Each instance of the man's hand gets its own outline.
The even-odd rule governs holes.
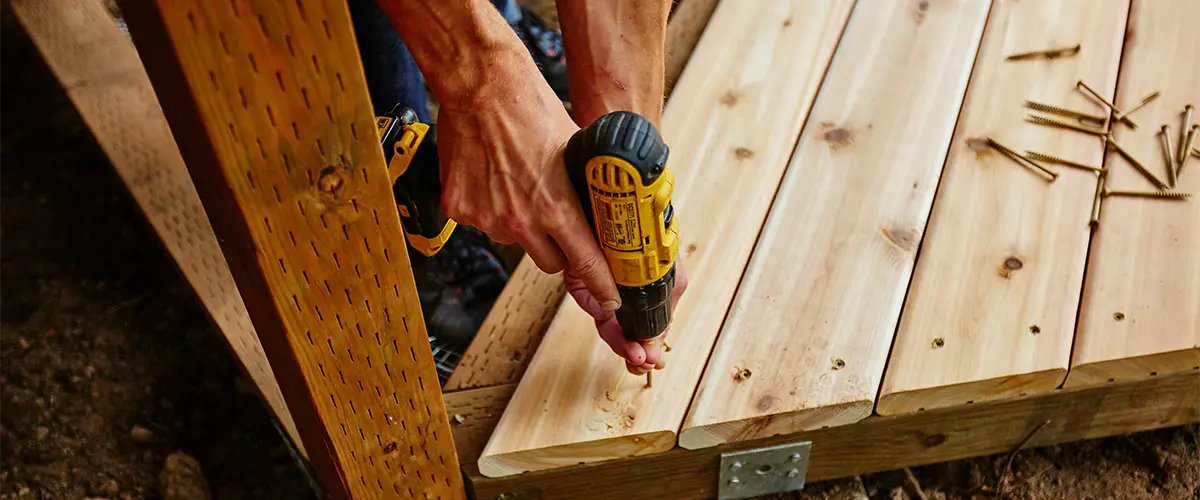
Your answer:
[[[565,278],[567,289],[577,303],[594,318],[597,329],[601,337],[617,355],[625,359],[626,367],[631,374],[640,375],[655,369],[662,369],[666,366],[661,345],[657,338],[642,342],[632,341],[626,338],[613,312],[603,310],[579,278],[566,273]],[[688,280],[681,261],[677,259],[675,281],[672,291],[672,311],[687,288]]]
[[[441,109],[438,138],[443,190],[443,206],[448,216],[459,223],[474,226],[499,243],[519,243],[543,272],[553,274],[564,270],[577,277],[600,307],[594,316],[616,310],[621,305],[614,280],[567,176],[563,153],[567,142],[578,129],[549,87],[532,70],[528,77],[537,79],[522,85],[496,85],[497,94],[479,102],[473,110]]]

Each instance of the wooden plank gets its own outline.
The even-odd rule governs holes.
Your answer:
[[[718,4],[719,0],[680,0],[672,12],[667,26],[664,63],[665,77],[665,93],[669,96],[687,64],[709,21]]]
[[[1013,451],[1034,429],[1041,427],[1026,444],[1031,448],[1200,422],[1200,375],[1196,372],[1068,390],[1032,396],[944,408],[889,417],[870,417],[857,423],[696,450],[677,449],[661,454],[534,472],[500,478],[488,478],[466,466],[469,486],[475,498],[535,499],[542,500],[578,498],[582,491],[590,498],[697,500],[715,498],[720,453],[809,440],[813,443],[806,478],[810,482]]]
[[[444,390],[457,390],[513,383],[520,379],[566,293],[559,273],[550,277],[539,270],[530,258],[524,256],[504,289],[453,373],[444,386]],[[665,44],[666,51],[665,68],[666,93],[670,95],[673,86],[685,67],[718,0],[686,0],[677,6],[668,23]]]
[[[666,107],[661,128],[672,155],[668,162],[676,178],[674,201],[681,224],[680,257],[690,273],[705,278],[693,284],[678,305],[673,326],[665,337],[673,348],[667,356],[668,367],[656,374],[653,388],[646,388],[644,377],[629,376],[623,364],[598,337],[592,319],[570,299],[560,309],[480,459],[479,467],[487,475],[500,475],[626,456],[663,452],[674,446],[678,429],[763,220],[796,139],[852,7],[852,1],[810,3],[798,0],[778,0],[748,4],[726,3],[719,6],[696,50],[698,65],[691,65]],[[751,58],[743,51],[727,50],[730,44],[748,48]]]
[[[130,0],[123,10],[182,153],[226,256],[319,479],[333,498],[372,498],[384,496],[463,498],[465,493],[400,225],[345,2],[335,0],[279,3],[265,0],[235,0],[226,2]]]
[[[1064,168],[1055,182],[987,148],[979,137],[988,136],[1017,151],[1032,150],[1100,166],[1103,148],[1095,136],[1026,122],[1025,99],[1099,113],[1101,107],[1076,89],[1075,83],[1082,79],[1108,98],[1112,96],[1119,64],[1128,0],[1029,2],[1006,0],[994,2],[904,308],[877,407],[879,414],[891,414],[1049,391],[1060,385],[1066,376],[1090,233],[1088,224],[1096,182],[1094,172]],[[1077,44],[1083,48],[1076,56],[1050,60],[1005,61],[1005,56],[1016,52]]]
[[[1200,254],[1200,199],[1179,203],[1113,197],[1106,201],[1101,225],[1092,242],[1076,340],[1067,386],[1103,383],[1197,369],[1200,365]],[[1116,141],[1163,180],[1167,179],[1160,134],[1162,124],[1170,125],[1172,147],[1179,148],[1180,116],[1186,104],[1200,105],[1200,34],[1195,25],[1200,16],[1200,2],[1189,0],[1152,1],[1134,0],[1115,102],[1128,107],[1152,92],[1161,91],[1160,97],[1131,115],[1141,127],[1135,131],[1122,126],[1116,130]],[[1113,169],[1107,180],[1112,189],[1141,189],[1149,185],[1140,175],[1127,169]],[[1174,189],[1200,196],[1200,177],[1194,157]]]
[[[529,257],[525,256],[511,276],[459,363],[445,384],[444,390],[451,391],[513,383],[520,379],[566,293],[561,274],[549,275],[543,273]]]
[[[989,10],[989,4],[972,0],[861,0],[847,27],[775,201],[679,437],[679,445],[690,449],[855,422],[871,414],[923,231]]]
[[[300,438],[216,238],[163,115],[146,73],[131,41],[121,33],[99,0],[14,0],[11,6],[101,147],[220,331],[293,443],[300,446]]]

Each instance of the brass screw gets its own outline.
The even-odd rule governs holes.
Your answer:
[[[1087,122],[1102,126],[1105,122],[1106,118],[1102,116],[1085,113],[1069,109],[1027,100],[1025,102],[1026,107],[1047,113],[1079,119],[1082,122]]]
[[[1093,229],[1098,228],[1103,196],[1106,188],[1105,187],[1107,171],[1101,171],[1098,177],[1097,184],[1092,210],[1091,218],[1089,224]]]
[[[1028,115],[1027,120],[1033,123],[1048,126],[1063,128],[1099,136],[1103,136],[1107,133],[1103,130],[1095,129],[1057,120],[1035,115]]]
[[[1006,60],[1012,61],[1030,59],[1041,57],[1047,59],[1054,59],[1059,57],[1070,56],[1074,55],[1080,52],[1081,48],[1081,44],[1070,47],[1021,52],[1012,54],[1006,57]]]
[[[1113,104],[1108,101],[1098,93],[1081,80],[1077,81],[1077,88],[1083,89],[1109,108],[1110,112],[1118,117],[1117,121],[1123,122],[1130,126],[1133,130],[1139,128],[1135,123],[1126,116]]]
[[[1161,128],[1161,134],[1164,156],[1168,173],[1168,181],[1171,188],[1175,187],[1177,180],[1176,160],[1171,142],[1170,131],[1169,125],[1164,124]]]
[[[1194,124],[1187,135],[1187,143],[1181,146],[1182,151],[1195,150],[1193,146],[1195,142],[1197,135],[1200,134],[1200,124]],[[1182,154],[1176,170],[1177,177],[1182,175],[1183,170],[1188,161],[1189,155],[1185,154]]]
[[[1190,145],[1187,144],[1189,135],[1189,127],[1191,123],[1191,116],[1195,106],[1188,104],[1184,107],[1183,121],[1181,126],[1180,139],[1179,145],[1180,149],[1178,153],[1176,164],[1182,166],[1187,155],[1184,153],[1189,149]]]
[[[1002,145],[993,139],[989,137],[986,140],[991,147],[997,150],[1017,163],[1028,168],[1033,168],[1050,176],[1049,182],[1056,180],[1059,174],[1044,167]]]
[[[1101,172],[1103,169],[1089,165],[1045,154],[1026,150],[1026,156],[1033,160],[1045,162],[1087,170],[1098,172]]]
[[[1106,143],[1111,146],[1148,180],[1161,190],[1167,190],[1169,187],[1148,170],[1122,147],[1110,136]]]
[[[648,388],[652,388],[652,379],[653,379],[652,375],[653,371],[651,371],[646,373],[646,382],[645,387]]]
[[[1134,197],[1140,197],[1179,200],[1185,200],[1191,196],[1189,193],[1185,193],[1172,191],[1139,191],[1117,190],[1111,190],[1105,189],[1104,193],[1105,197],[1113,196]]]
[[[1117,120],[1120,120],[1126,116],[1137,110],[1156,99],[1161,95],[1161,91],[1155,91],[1145,97],[1132,107],[1116,117]]]

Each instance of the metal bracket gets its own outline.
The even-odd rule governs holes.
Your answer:
[[[718,500],[744,499],[764,495],[800,490],[804,487],[811,446],[811,441],[800,442],[721,454],[718,491]]]

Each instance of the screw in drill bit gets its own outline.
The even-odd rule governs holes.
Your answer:
[[[1139,191],[1117,190],[1110,190],[1106,188],[1104,191],[1104,197],[1116,196],[1131,197],[1139,197],[1163,199],[1167,199],[1181,201],[1188,199],[1191,195],[1186,193],[1171,191]]]
[[[1139,127],[1123,113],[1113,104],[1107,100],[1081,80],[1077,81],[1077,88],[1084,90],[1109,108],[1110,112],[1120,118],[1116,121],[1127,123],[1132,129],[1136,129]]]
[[[1160,190],[1164,191],[1170,188],[1166,184],[1155,176],[1149,171],[1138,161],[1123,148],[1110,136],[1106,143],[1111,146],[1148,180],[1156,186]]]
[[[1142,99],[1132,107],[1116,117],[1117,121],[1121,119],[1153,101],[1161,95],[1161,91],[1155,91]]]
[[[1097,172],[1104,171],[1100,168],[1054,156],[1027,150],[1026,155],[1029,159],[1042,162],[1055,164],[1086,170]]]
[[[1041,125],[1068,129],[1090,134],[1099,136],[1103,136],[1107,133],[1103,130],[1086,127],[1070,123],[1030,114],[1027,118],[1028,121]]]
[[[985,138],[989,146],[1003,154],[1015,162],[1027,168],[1031,168],[1050,176],[1049,182],[1056,180],[1059,174],[1048,169],[1002,145],[990,137]]]
[[[1168,183],[1170,187],[1174,188],[1177,182],[1177,173],[1175,151],[1172,146],[1170,134],[1170,126],[1165,124],[1161,128],[1161,137],[1165,160],[1168,173]]]
[[[1079,53],[1081,49],[1081,44],[1070,47],[1021,52],[1012,54],[1006,57],[1006,60],[1012,61],[1038,58],[1042,58],[1050,60],[1061,57],[1072,56]]]
[[[1094,115],[1073,110],[1027,100],[1025,102],[1026,107],[1047,113],[1068,117],[1075,118],[1082,122],[1103,126],[1106,120],[1105,116]]]
[[[1094,229],[1098,227],[1100,220],[1101,207],[1106,189],[1105,185],[1106,181],[1107,171],[1101,171],[1098,177],[1092,210],[1089,225]]]

